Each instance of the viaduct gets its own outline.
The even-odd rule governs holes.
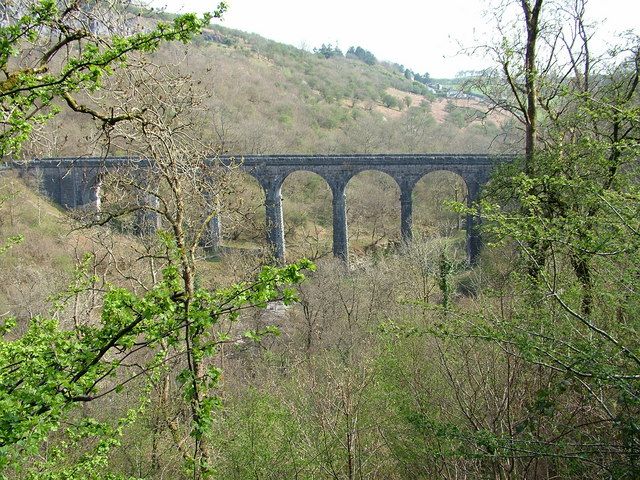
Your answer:
[[[320,175],[331,188],[333,199],[333,254],[346,261],[348,257],[348,236],[346,212],[346,186],[352,177],[364,171],[379,171],[387,174],[394,179],[399,187],[401,211],[401,232],[403,240],[410,240],[412,236],[412,193],[417,182],[425,175],[431,172],[444,170],[458,174],[466,184],[468,193],[467,200],[468,206],[478,199],[482,186],[488,181],[492,170],[498,164],[511,161],[513,157],[507,156],[443,154],[384,154],[376,155],[358,154],[354,155],[251,155],[210,159],[209,162],[221,162],[226,165],[236,164],[258,181],[264,190],[267,225],[267,236],[276,258],[282,260],[285,255],[284,229],[281,188],[286,177],[295,171],[308,171]],[[41,178],[44,190],[49,198],[65,208],[87,207],[93,204],[98,208],[100,201],[99,178],[111,169],[120,168],[130,165],[144,166],[145,160],[123,157],[104,158],[54,158],[38,159],[22,164],[13,164],[14,168],[36,171]],[[480,236],[477,230],[478,219],[469,214],[466,219],[466,245],[468,261],[473,264],[479,255],[481,244]]]

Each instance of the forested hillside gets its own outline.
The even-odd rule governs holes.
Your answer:
[[[477,98],[457,98],[453,95],[464,90],[462,81],[437,94],[430,91],[425,84],[406,78],[401,66],[381,63],[368,64],[354,56],[325,56],[268,40],[261,37],[216,26],[188,45],[165,45],[149,60],[160,65],[172,65],[183,74],[190,75],[198,90],[206,95],[204,101],[209,117],[200,135],[223,152],[231,154],[280,153],[425,153],[505,152],[518,148],[507,143],[501,133],[509,118],[502,114],[487,114],[488,106]],[[58,116],[24,154],[60,156],[102,152],[96,146],[93,124],[78,126],[84,122],[68,112]]]
[[[429,85],[428,76],[377,61],[372,53],[356,45],[344,54],[329,44],[308,52],[214,25],[228,7],[222,2],[211,16],[151,14],[120,1],[17,0],[0,4],[0,326],[0,479],[306,479],[608,479],[627,480],[640,478],[640,175],[640,37],[628,31],[604,54],[592,49],[597,28],[584,21],[587,1],[525,0],[495,4],[496,37],[485,47],[495,66],[457,85],[471,94],[463,98]],[[414,239],[400,239],[398,184],[384,174],[364,171],[347,184],[346,198],[350,245],[349,259],[331,258],[332,191],[320,176],[300,171],[283,180],[282,190],[288,263],[277,261],[265,243],[264,191],[237,167],[208,162],[218,154],[273,153],[349,153],[354,152],[510,152],[520,156],[495,170],[478,203],[468,205],[466,184],[455,173],[433,172],[419,181],[414,192]],[[145,160],[101,174],[93,204],[67,211],[41,196],[43,176],[10,168],[9,159],[64,155],[131,156]],[[467,217],[480,224],[485,246],[476,265],[467,263],[464,244]],[[212,227],[222,223],[222,244],[211,243]]]

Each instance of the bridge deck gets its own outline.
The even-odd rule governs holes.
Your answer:
[[[265,165],[286,166],[313,165],[313,166],[346,165],[360,166],[367,165],[387,165],[391,164],[402,165],[454,165],[487,166],[513,161],[513,155],[465,154],[328,154],[323,155],[293,154],[279,155],[266,154],[264,155],[244,155],[211,157],[207,159],[210,163],[218,161],[225,165],[240,164],[248,167]],[[114,166],[135,164],[142,165],[149,164],[150,160],[137,157],[123,157],[69,157],[33,159],[26,162],[15,162],[14,166],[77,166],[81,165],[89,167],[102,166]]]

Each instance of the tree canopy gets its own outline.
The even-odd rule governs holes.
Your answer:
[[[356,58],[360,60],[369,65],[374,65],[378,62],[375,56],[371,51],[366,50],[359,46],[355,47],[351,46],[347,51],[347,57]]]
[[[203,172],[207,146],[178,135],[191,120],[196,103],[186,81],[171,82],[161,75],[153,99],[145,96],[139,84],[150,86],[159,70],[132,72],[120,103],[101,111],[82,94],[100,89],[117,69],[126,71],[130,54],[154,52],[165,41],[188,41],[227,7],[222,3],[214,13],[200,18],[191,14],[177,16],[171,23],[155,22],[132,15],[127,4],[115,2],[27,0],[2,4],[2,25],[0,29],[0,155],[15,155],[37,125],[52,117],[64,106],[98,120],[104,129],[113,129],[126,120],[139,153],[146,155],[155,171],[117,176],[121,186],[156,195],[166,208],[160,212],[151,205],[135,203],[135,210],[164,214],[168,229],[147,241],[159,249],[153,256],[162,266],[142,293],[113,285],[103,285],[98,319],[85,310],[71,321],[65,313],[69,301],[96,289],[98,278],[87,270],[94,257],[87,256],[68,289],[57,294],[52,312],[19,321],[10,312],[0,317],[0,476],[9,471],[22,478],[113,478],[104,468],[111,448],[118,444],[122,429],[149,405],[148,390],[156,378],[178,360],[182,367],[177,377],[190,414],[185,439],[179,442],[186,468],[194,478],[205,478],[212,473],[205,441],[219,399],[215,391],[221,372],[209,362],[222,344],[239,340],[220,326],[237,319],[240,311],[250,307],[263,307],[275,300],[289,304],[296,296],[291,287],[303,279],[302,270],[313,266],[305,260],[287,267],[264,267],[254,280],[218,289],[199,288],[195,254],[200,235],[216,211],[192,212],[187,199],[204,198],[210,192],[191,184],[192,168]],[[112,418],[100,418],[99,412],[74,422],[75,406],[97,401],[130,387],[138,381],[138,399]],[[46,459],[34,460],[52,434],[67,438]],[[84,456],[67,461],[77,443],[86,440],[94,446]],[[246,330],[239,339],[257,340],[274,329]],[[129,214],[131,209],[116,206],[107,213],[109,219]],[[0,256],[23,239],[14,236],[0,247]],[[172,90],[162,101],[157,92],[163,87]],[[185,441],[191,441],[193,448],[185,449]],[[154,181],[157,190],[148,189]]]
[[[2,3],[0,25],[0,158],[17,153],[36,125],[44,122],[59,111],[61,102],[68,108],[91,116],[101,121],[106,128],[141,113],[127,110],[126,105],[116,105],[104,111],[96,109],[78,99],[78,92],[97,90],[114,71],[127,66],[127,56],[137,52],[148,53],[157,49],[162,42],[175,40],[185,42],[201,31],[213,17],[220,17],[227,6],[222,2],[215,11],[200,18],[193,14],[179,15],[170,23],[149,21],[134,14],[127,2],[97,2],[90,0],[73,1],[59,0],[17,0]]]

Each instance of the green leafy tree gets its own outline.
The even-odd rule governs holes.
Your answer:
[[[383,92],[380,96],[381,101],[384,106],[388,108],[394,108],[398,109],[401,107],[401,103],[398,99],[397,97],[386,92]]]
[[[508,354],[529,364],[538,385],[527,406],[531,413],[508,432],[484,432],[476,441],[491,454],[513,458],[514,452],[525,452],[532,462],[545,461],[566,475],[606,474],[612,478],[632,478],[638,475],[640,391],[640,354],[638,313],[636,268],[639,250],[637,216],[638,207],[637,158],[640,153],[638,116],[639,110],[640,41],[633,35],[606,57],[592,58],[589,47],[590,31],[584,21],[585,3],[578,1],[565,10],[550,1],[517,2],[523,29],[515,33],[502,30],[502,43],[496,48],[499,64],[494,76],[484,86],[495,107],[509,111],[523,124],[523,161],[496,174],[480,211],[488,223],[486,231],[498,243],[519,253],[521,262],[510,276],[510,293],[499,295],[502,306],[506,296],[513,302],[508,309],[481,315],[469,323],[472,336],[497,342]],[[576,28],[566,30],[568,18]]]
[[[128,55],[138,52],[148,53],[156,50],[162,42],[175,40],[186,42],[207,25],[212,17],[220,17],[227,6],[222,2],[213,14],[205,14],[202,19],[190,14],[178,16],[170,23],[150,23],[133,14],[127,2],[98,2],[87,0],[69,2],[60,0],[18,0],[3,3],[0,24],[0,157],[16,154],[35,126],[44,122],[60,110],[59,105],[61,100],[68,108],[88,115],[100,121],[107,128],[119,122],[137,116],[141,112],[128,110],[125,105],[116,105],[102,111],[78,99],[81,91],[94,91],[101,88],[106,78],[119,68],[126,67]]]
[[[96,400],[118,391],[142,374],[158,369],[169,360],[170,355],[180,354],[187,357],[186,367],[179,376],[185,398],[195,411],[191,434],[198,445],[209,430],[218,400],[212,392],[221,373],[215,368],[201,369],[202,361],[213,354],[219,345],[231,341],[215,329],[225,317],[237,318],[239,311],[251,305],[264,306],[270,301],[279,300],[289,303],[294,299],[293,290],[286,287],[302,280],[301,269],[310,266],[304,262],[283,268],[265,267],[254,282],[237,284],[225,289],[210,291],[190,285],[189,268],[181,267],[178,248],[167,239],[175,261],[164,268],[162,280],[144,295],[136,295],[125,289],[112,287],[105,297],[100,322],[96,324],[84,324],[80,330],[63,328],[57,316],[33,318],[24,333],[13,339],[7,339],[16,323],[11,318],[3,320],[0,347],[0,470],[13,462],[20,463],[22,457],[35,454],[41,443],[60,427],[63,420],[75,405]],[[142,348],[156,352],[137,373],[122,374],[127,359]],[[63,297],[68,297],[94,280],[81,271],[77,281]],[[199,464],[193,469],[203,474],[208,468],[201,452],[190,460]],[[256,338],[265,332],[245,333],[248,338]],[[82,425],[74,435],[86,435],[86,430]],[[175,349],[161,348],[161,345],[181,345]],[[95,421],[87,427],[99,428]],[[106,422],[100,429],[110,428]]]
[[[193,171],[204,166],[204,153],[193,154],[202,142],[185,142],[185,113],[196,107],[193,98],[180,96],[180,89],[191,91],[187,81],[161,85],[173,92],[162,101],[147,96],[144,89],[127,89],[128,99],[111,96],[120,103],[103,110],[96,104],[82,102],[84,92],[102,88],[104,78],[120,69],[132,85],[150,86],[154,77],[142,71],[126,76],[127,54],[152,52],[165,40],[187,41],[210,21],[211,14],[200,20],[193,15],[178,16],[171,24],[159,23],[135,33],[112,30],[107,22],[131,18],[119,5],[88,2],[67,3],[44,0],[3,5],[3,22],[0,32],[0,69],[4,77],[0,84],[2,123],[0,145],[3,156],[17,152],[34,127],[56,113],[55,101],[62,100],[70,109],[92,116],[104,125],[108,140],[120,135],[118,125],[128,120],[129,146],[148,157],[162,185],[118,180],[138,198],[145,192],[159,201],[153,204],[136,204],[104,211],[96,220],[102,224],[129,211],[141,210],[165,216],[168,223],[154,259],[164,261],[160,277],[142,294],[107,284],[99,319],[88,316],[71,325],[64,317],[68,301],[96,287],[97,278],[88,273],[86,262],[71,286],[59,295],[52,314],[35,317],[23,325],[10,315],[0,321],[0,472],[24,478],[113,478],[106,468],[110,450],[118,444],[123,431],[149,404],[149,388],[140,380],[156,378],[171,365],[181,365],[177,380],[191,419],[186,425],[188,440],[177,443],[192,478],[206,478],[212,473],[207,442],[213,415],[220,402],[215,392],[220,372],[210,361],[221,344],[259,339],[273,328],[230,334],[221,326],[234,322],[244,308],[265,306],[273,300],[290,303],[296,296],[291,287],[303,279],[302,270],[312,265],[305,261],[283,268],[265,267],[252,282],[237,283],[227,288],[209,289],[199,286],[196,253],[201,237],[215,212],[196,210],[195,197],[203,201],[207,193],[190,183]],[[134,385],[140,393],[139,400],[109,420],[90,413],[78,421],[76,406],[99,401]],[[2,252],[21,239],[15,237],[2,246]],[[49,451],[46,460],[39,456],[45,442]],[[212,16],[220,16],[225,7],[223,3]]]
[[[335,57],[343,57],[343,53],[338,46],[334,47],[330,44],[325,44],[323,43],[320,48],[314,48],[313,51],[315,53],[319,56],[327,59]]]
[[[375,56],[371,51],[366,50],[359,46],[355,47],[351,46],[347,52],[347,56],[354,58],[356,58],[369,65],[374,65],[378,62]]]
[[[416,81],[425,85],[428,85],[431,81],[431,79],[429,73],[425,72],[424,74],[421,74],[413,72],[413,79]]]

